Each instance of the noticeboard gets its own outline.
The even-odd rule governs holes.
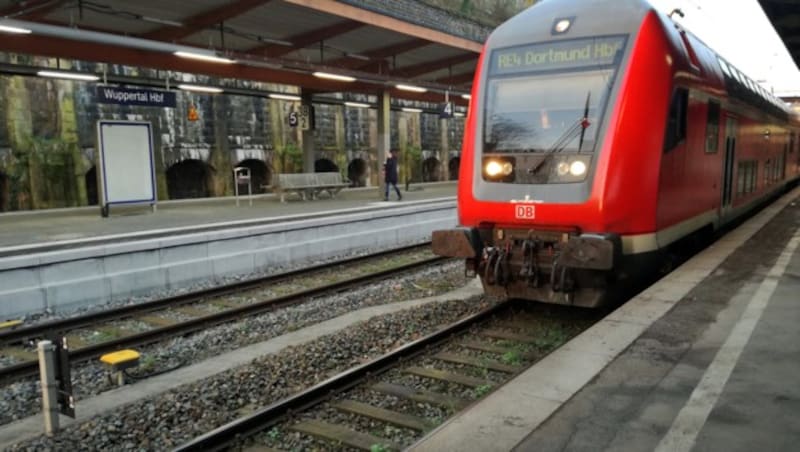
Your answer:
[[[155,210],[156,198],[152,133],[152,125],[148,122],[126,121],[110,121],[100,120],[98,124],[98,146],[100,199],[103,216],[107,216],[109,207],[113,205],[150,204]]]

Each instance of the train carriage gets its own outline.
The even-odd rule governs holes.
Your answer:
[[[783,103],[724,60],[702,42],[643,0],[549,0],[538,3],[497,28],[487,41],[476,72],[461,158],[458,192],[459,228],[433,232],[433,249],[436,254],[465,258],[468,270],[480,276],[487,294],[590,307],[601,305],[617,287],[658,265],[664,251],[680,240],[699,231],[714,230],[744,213],[798,177],[797,122]]]

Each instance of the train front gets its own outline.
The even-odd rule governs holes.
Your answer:
[[[462,152],[458,194],[460,228],[433,232],[433,251],[439,255],[466,258],[468,272],[477,273],[489,295],[592,307],[603,304],[610,285],[619,276],[622,247],[620,234],[609,227],[618,205],[605,205],[611,164],[610,146],[615,137],[622,88],[632,45],[651,7],[639,0],[605,1],[549,0],[532,7],[499,27],[487,41],[476,75]]]

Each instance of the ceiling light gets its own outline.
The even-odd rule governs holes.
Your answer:
[[[426,88],[410,85],[398,84],[395,88],[402,90],[422,93],[427,92]]]
[[[37,75],[43,77],[55,78],[64,79],[86,81],[98,81],[99,77],[95,75],[63,71],[57,71],[43,70],[37,72]]]
[[[227,64],[231,64],[236,62],[230,59],[216,56],[212,55],[181,51],[177,51],[173,54],[183,58],[194,59],[209,62]]]
[[[471,95],[469,94],[462,94],[461,97],[466,100],[471,100]]]
[[[185,25],[180,22],[152,17],[144,16],[140,16],[140,19],[147,22],[177,27],[182,27]]]
[[[346,106],[360,108],[370,108],[370,105],[365,103],[353,102],[344,102],[345,107]]]
[[[454,115],[454,117],[463,117],[466,115],[463,113],[459,112],[455,112]]]
[[[404,107],[400,109],[405,112],[417,113],[421,113],[423,111],[422,109],[414,108]]]
[[[301,97],[300,96],[285,94],[280,94],[270,93],[269,96],[270,98],[275,99],[291,101],[301,101]]]
[[[243,64],[254,67],[270,69],[280,69],[284,66],[280,63],[271,62],[251,61],[247,61]]]
[[[178,87],[179,88],[186,91],[200,92],[207,93],[222,93],[223,89],[215,87],[197,85],[185,84],[179,84]]]
[[[347,82],[353,82],[357,79],[354,77],[344,75],[334,74],[323,72],[315,72],[312,74],[316,77],[320,78],[333,80]]]
[[[259,36],[257,36],[256,39],[259,42],[263,43],[279,45],[288,47],[292,47],[295,45],[294,44],[288,41],[277,39]]]
[[[360,60],[365,61],[370,61],[371,59],[369,56],[356,53],[345,53],[344,56],[351,58]]]
[[[30,34],[31,30],[23,28],[15,27],[10,26],[0,25],[0,32],[18,34]]]

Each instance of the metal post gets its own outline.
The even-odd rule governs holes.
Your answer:
[[[249,206],[253,207],[252,206],[253,204],[252,187],[252,178],[249,177],[249,172],[248,174],[248,180],[247,178],[248,186]]]
[[[234,194],[236,202],[236,206],[239,207],[239,192],[238,188],[239,180],[238,167],[237,167],[233,169],[234,181]]]
[[[38,352],[40,371],[40,381],[42,392],[42,409],[45,426],[45,433],[49,436],[53,436],[59,430],[59,406],[57,398],[57,390],[55,374],[56,369],[55,356],[55,347],[51,341],[46,340],[38,342]]]

